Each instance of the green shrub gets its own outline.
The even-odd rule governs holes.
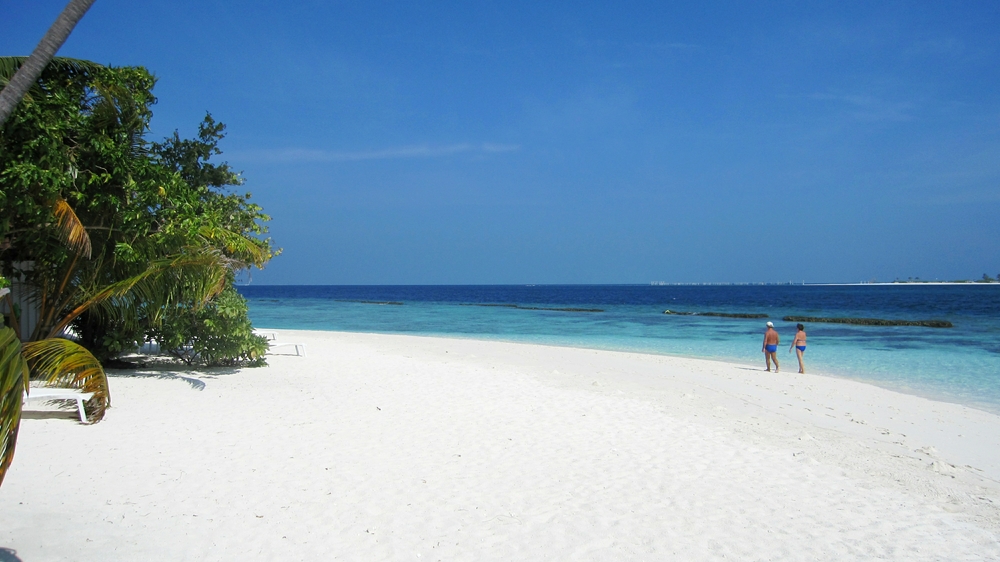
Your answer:
[[[135,351],[144,344],[145,336],[143,327],[103,318],[92,312],[88,311],[83,313],[73,322],[72,326],[79,337],[79,343],[87,349],[103,364]]]
[[[266,338],[254,334],[247,312],[247,301],[230,285],[209,303],[201,306],[190,304],[177,306],[166,312],[161,324],[149,331],[148,336],[158,342],[161,350],[191,365],[198,364],[209,366],[262,366],[267,363],[264,356],[268,347]]]

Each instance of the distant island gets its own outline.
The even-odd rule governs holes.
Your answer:
[[[996,283],[1000,283],[1000,273],[996,277],[992,277],[984,273],[980,279],[970,280],[972,279],[962,280],[939,281],[935,280],[922,280],[918,277],[910,277],[904,280],[899,278],[895,279],[891,284],[905,284],[914,283],[925,284],[932,283],[963,284],[967,284],[978,283],[983,284]]]
[[[922,279],[918,277],[909,277],[905,279],[897,278],[892,281],[879,281],[874,278],[866,281],[841,283],[807,282],[803,281],[799,282],[792,281],[782,282],[712,282],[690,283],[674,283],[662,281],[652,281],[649,285],[656,286],[784,286],[791,285],[802,286],[807,285],[820,286],[843,285],[888,285],[911,284],[936,285],[967,284],[1000,284],[1000,274],[994,277],[984,273],[980,279],[935,280]]]

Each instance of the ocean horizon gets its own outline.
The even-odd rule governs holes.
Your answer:
[[[808,373],[853,379],[898,391],[1000,413],[1000,284],[925,282],[908,283],[806,284],[669,284],[658,282],[640,285],[247,285],[237,287],[248,300],[253,325],[264,328],[404,334],[471,338],[703,358],[764,367],[760,349],[765,322],[772,321],[782,338],[778,356],[784,372],[797,372],[796,355],[788,352],[797,322],[782,320],[787,316],[870,318],[910,321],[941,320],[952,323],[950,329],[919,326],[873,326],[806,322],[809,343],[805,358]],[[759,315],[763,318],[704,317],[704,313]]]

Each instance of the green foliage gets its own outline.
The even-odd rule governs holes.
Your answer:
[[[91,422],[102,420],[110,401],[106,374],[96,357],[82,346],[61,338],[51,338],[38,341],[22,343],[14,330],[8,327],[0,327],[0,484],[13,459],[22,411],[22,395],[29,390],[29,379],[33,378],[45,384],[63,387],[78,388],[93,394],[86,407]],[[4,277],[0,275],[0,287],[8,284]]]
[[[0,201],[0,236],[5,242],[0,261],[5,273],[12,273],[16,262],[32,261],[36,267],[24,274],[24,280],[37,289],[44,304],[41,322],[29,339],[44,339],[61,319],[103,285],[142,271],[141,261],[133,264],[116,261],[112,250],[120,240],[132,238],[155,229],[155,217],[141,209],[154,209],[156,187],[166,175],[143,157],[143,137],[151,114],[153,77],[143,68],[112,69],[95,65],[62,66],[56,63],[46,68],[31,99],[23,101],[5,125],[0,138],[0,185],[4,186]],[[89,260],[64,243],[56,213],[61,200],[73,209],[89,238],[93,250]]]
[[[103,419],[106,408],[110,406],[110,394],[106,375],[101,364],[95,356],[82,346],[72,341],[61,338],[50,338],[26,343],[22,344],[23,354],[31,369],[31,378],[52,386],[63,388],[76,388],[94,395],[87,402],[87,411],[89,419],[96,422]]]
[[[264,355],[267,349],[266,338],[254,334],[247,313],[247,302],[232,286],[228,287],[207,305],[197,306],[191,303],[177,306],[150,332],[150,336],[159,342],[161,349],[188,364],[200,363],[210,366],[259,366],[265,364]]]
[[[85,311],[73,321],[71,325],[75,333],[79,335],[81,344],[103,361],[109,360],[134,351],[143,345],[145,341],[145,330],[140,327],[131,326],[121,322],[109,322],[93,311]]]
[[[97,422],[104,418],[105,410],[111,405],[106,375],[100,363],[91,353],[81,346],[68,340],[58,338],[22,343],[12,328],[0,328],[0,484],[13,459],[18,434],[23,402],[22,394],[29,391],[29,376],[48,385],[75,388],[94,394],[85,407],[91,422]]]
[[[28,387],[28,368],[21,351],[21,343],[12,328],[0,328],[0,484],[13,458],[21,416],[22,396]]]
[[[0,273],[14,273],[17,263],[32,261],[33,267],[21,275],[40,294],[41,320],[27,339],[38,340],[54,336],[72,323],[84,345],[103,360],[134,349],[163,322],[185,310],[211,310],[213,297],[229,285],[234,272],[251,266],[262,267],[276,252],[264,235],[269,218],[245,195],[227,191],[244,180],[225,163],[211,163],[226,128],[207,114],[195,139],[181,139],[177,132],[160,143],[147,141],[155,78],[142,67],[115,68],[56,58],[1,130],[0,143]],[[207,351],[213,362],[257,360],[254,341],[243,339],[246,346],[226,359],[217,351]],[[0,56],[0,74],[20,63]]]

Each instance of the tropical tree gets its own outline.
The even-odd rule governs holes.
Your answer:
[[[110,402],[106,377],[100,362],[133,345],[167,321],[215,306],[243,336],[251,333],[244,300],[216,297],[231,287],[235,270],[262,265],[275,254],[268,240],[260,240],[267,216],[245,196],[225,191],[243,180],[225,164],[209,164],[225,128],[207,116],[195,140],[182,140],[177,134],[158,144],[144,140],[152,113],[154,79],[143,67],[110,68],[88,62],[56,58],[44,71],[0,132],[0,274],[17,280],[16,290],[29,290],[40,317],[32,330],[22,329],[12,294],[5,295],[11,326],[0,329],[0,483],[13,455],[23,393],[29,377],[45,384],[69,385],[95,394],[87,409],[92,421],[99,421]],[[220,361],[259,362],[266,344],[251,335],[210,348]],[[0,81],[17,72],[25,58],[0,58]],[[219,320],[210,316],[173,331],[189,335]],[[68,328],[77,330],[79,344],[62,336]]]
[[[11,317],[15,327],[0,326],[0,485],[13,459],[22,412],[23,394],[30,393],[29,378],[33,375],[44,384],[75,388],[93,394],[87,408],[89,419],[93,422],[100,421],[111,401],[106,375],[99,361],[85,348],[71,341],[60,338],[48,338],[43,340],[22,343],[17,335],[17,321],[12,309]],[[11,304],[9,288],[4,286],[0,293]],[[8,285],[7,280],[0,275],[0,286]]]
[[[33,87],[43,71],[69,36],[76,25],[89,9],[95,0],[70,0],[64,9],[17,73],[0,84],[3,88],[0,92],[0,128],[4,124],[19,102],[29,89]]]
[[[1,485],[7,470],[12,462],[21,418],[22,394],[28,390],[28,368],[21,350],[21,343],[14,330],[4,326],[0,331],[0,483]]]
[[[7,275],[21,278],[38,292],[40,320],[26,339],[36,340],[55,336],[72,325],[85,345],[104,360],[134,348],[167,315],[179,307],[202,307],[226,286],[234,271],[251,266],[261,267],[274,254],[268,241],[256,237],[267,230],[260,223],[270,219],[245,196],[224,191],[243,180],[225,164],[212,164],[207,161],[220,152],[217,146],[225,127],[207,116],[196,139],[182,140],[177,134],[161,143],[149,143],[144,138],[151,115],[153,78],[144,68],[108,68],[83,61],[55,60],[39,79],[38,92],[13,115],[0,138],[0,180],[6,189],[0,196],[0,263]],[[50,229],[49,225],[80,225],[89,235],[90,247],[75,246],[64,229]]]
[[[231,264],[225,289],[208,303],[188,299],[165,309],[160,320],[149,324],[145,337],[159,342],[161,349],[190,364],[196,362],[208,365],[262,365],[267,347],[266,339],[254,334],[248,317],[246,300],[233,288],[234,272],[240,269],[262,266],[278,252],[272,250],[268,241],[258,238],[267,231],[262,222],[269,220],[258,205],[250,202],[250,194],[232,193],[228,189],[243,184],[243,178],[226,163],[217,164],[209,161],[214,155],[222,154],[217,145],[224,137],[225,126],[215,121],[209,113],[199,126],[197,138],[183,140],[176,132],[161,143],[152,143],[150,149],[158,164],[175,172],[187,187],[185,197],[175,197],[170,212],[170,223],[197,236],[223,253]]]
[[[22,106],[7,124],[0,139],[0,185],[5,186],[0,198],[0,235],[4,240],[0,262],[5,274],[17,277],[35,290],[41,318],[30,334],[22,334],[22,339],[37,340],[55,336],[88,310],[101,310],[109,314],[135,313],[141,304],[152,309],[167,303],[181,285],[211,295],[221,290],[226,270],[222,254],[202,241],[159,231],[155,210],[161,208],[168,189],[181,182],[147,156],[143,137],[151,114],[153,77],[142,68],[113,69],[97,66],[52,65],[38,82],[41,94]]]

